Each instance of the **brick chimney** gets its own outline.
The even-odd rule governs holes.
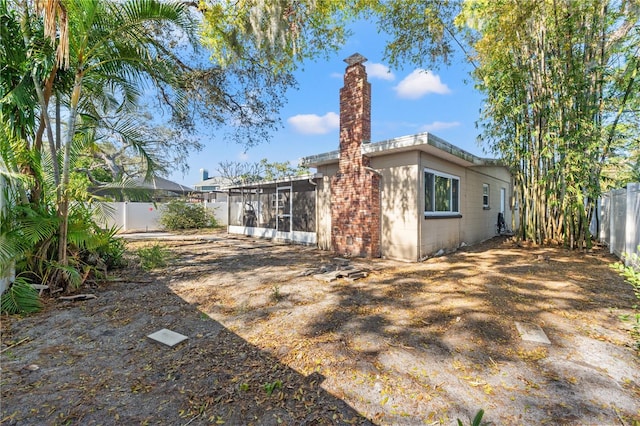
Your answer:
[[[367,79],[366,69],[363,64],[367,59],[357,53],[344,60],[348,64],[344,77],[344,86],[340,91],[340,145],[339,170],[331,179],[332,244],[333,250],[341,255],[369,257],[380,257],[380,204],[379,175],[369,169],[370,159],[362,155],[361,144],[370,142],[371,134],[371,86]]]

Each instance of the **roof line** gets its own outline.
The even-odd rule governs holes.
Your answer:
[[[223,186],[220,189],[221,191],[239,188],[247,188],[289,182],[306,180],[323,177],[322,173],[309,173],[302,175],[292,175],[277,179],[272,180],[268,180],[255,181],[233,185]]]

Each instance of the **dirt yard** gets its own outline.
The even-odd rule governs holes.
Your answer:
[[[134,266],[119,272],[112,282],[88,285],[82,292],[96,294],[96,299],[72,302],[49,299],[44,312],[28,317],[1,317],[1,425],[163,425],[254,424],[258,425],[377,424],[454,424],[457,418],[468,424],[479,408],[486,410],[484,420],[496,424],[634,425],[640,422],[640,359],[633,349],[627,325],[618,319],[636,302],[629,285],[607,266],[615,260],[602,250],[582,254],[557,248],[520,247],[500,238],[415,265],[384,260],[349,259],[348,264],[313,248],[217,234],[206,236],[182,236],[161,241],[175,254],[169,267],[146,274]],[[551,344],[522,341],[514,322],[541,326]],[[189,338],[171,348],[145,336],[166,327]],[[347,271],[366,271],[366,278],[328,280],[336,266]],[[133,249],[152,242],[134,239],[129,245]]]

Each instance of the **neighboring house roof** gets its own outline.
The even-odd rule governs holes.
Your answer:
[[[146,198],[150,196],[155,199],[166,197],[173,197],[195,193],[197,191],[191,188],[160,177],[154,177],[148,180],[140,178],[126,180],[125,182],[113,183],[108,183],[98,187],[93,187],[89,189],[94,195],[110,196],[120,198],[126,196],[133,199]]]
[[[466,167],[473,166],[502,165],[498,160],[478,157],[434,135],[425,132],[413,135],[404,136],[396,138],[373,143],[362,143],[362,154],[368,157],[373,157],[408,151],[413,151],[417,150],[428,153]],[[302,158],[301,165],[309,167],[316,167],[335,163],[339,161],[339,150],[329,152]]]
[[[135,182],[135,186],[142,189],[158,190],[162,190],[177,193],[185,194],[196,191],[194,189],[160,177],[154,177],[149,180],[137,179]]]

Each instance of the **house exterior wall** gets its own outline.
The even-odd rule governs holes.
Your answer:
[[[417,190],[407,190],[417,185],[419,176],[418,167],[419,154],[417,151],[400,153],[379,157],[371,158],[371,167],[381,173],[381,257],[400,260],[416,260],[418,256],[418,228],[419,224],[417,212],[418,210],[419,194]]]
[[[474,244],[496,235],[497,216],[500,209],[500,189],[505,188],[505,222],[511,229],[513,195],[510,174],[506,168],[497,166],[484,166],[464,167],[420,151],[408,151],[370,158],[371,168],[380,173],[380,255],[385,258],[408,261],[417,261],[442,249],[446,250],[459,247],[461,243]],[[424,217],[424,180],[423,173],[425,168],[455,176],[460,179],[460,217],[446,218]],[[317,183],[318,244],[320,249],[331,250],[331,194],[330,177],[335,175],[339,169],[337,163],[318,167],[324,178]],[[489,209],[483,208],[482,192],[483,184],[489,184]]]
[[[419,172],[420,176],[416,188],[419,195],[419,200],[418,207],[416,211],[421,224],[419,228],[419,235],[420,241],[417,255],[414,261],[437,252],[437,250],[457,247],[460,243],[461,230],[463,226],[463,218],[426,217],[424,213],[425,207],[424,169],[426,168],[451,175],[456,176],[460,178],[460,189],[459,187],[461,212],[464,216],[466,187],[465,168],[442,159],[424,153],[420,153]]]
[[[426,168],[458,177],[460,181],[460,217],[430,217],[424,215],[424,184],[422,175],[419,180],[419,188],[420,200],[419,214],[421,218],[419,259],[433,254],[442,249],[446,250],[459,247],[461,243],[474,244],[495,236],[500,202],[500,189],[505,188],[505,205],[504,214],[506,223],[510,225],[512,216],[510,203],[512,199],[512,188],[510,174],[506,168],[497,166],[465,167],[422,153],[420,164],[420,174]],[[483,184],[489,184],[489,209],[484,209],[482,200]]]
[[[463,221],[464,225],[461,230],[460,240],[469,243],[476,243],[496,235],[497,218],[500,211],[500,190],[504,189],[505,196],[504,205],[504,217],[506,225],[511,228],[512,209],[510,203],[512,196],[512,190],[511,177],[507,169],[503,167],[473,167],[466,170],[465,189],[465,210],[463,214]],[[489,207],[484,209],[482,201],[483,184],[489,184]]]
[[[332,168],[318,168],[319,173],[322,169],[323,178],[315,180],[317,184],[316,191],[316,220],[317,228],[316,230],[318,247],[323,250],[332,250],[331,239],[331,203],[330,176],[334,175],[337,168],[336,166],[330,175],[326,170]]]

